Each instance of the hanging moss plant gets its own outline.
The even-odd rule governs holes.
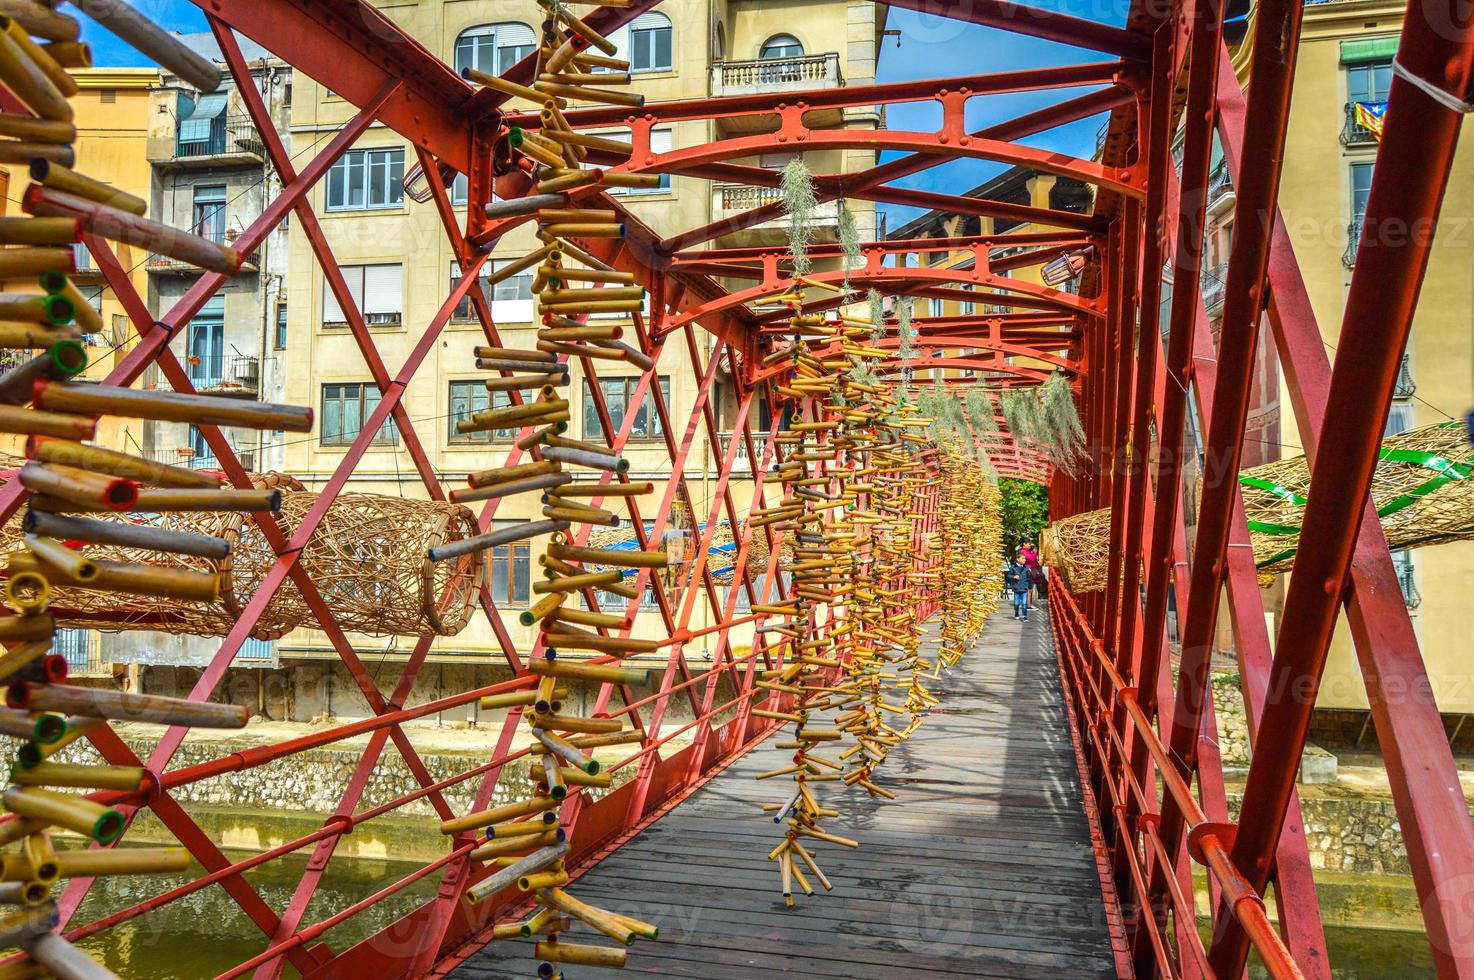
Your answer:
[[[898,351],[899,358],[904,361],[912,358],[914,349],[912,331],[913,310],[912,301],[909,297],[903,297],[898,300],[897,307]]]
[[[867,292],[867,298],[870,314],[870,321],[872,325],[871,338],[872,343],[878,343],[885,337],[885,316],[883,298],[879,292],[872,288]]]
[[[815,213],[818,205],[814,190],[812,174],[802,158],[795,155],[784,167],[781,180],[781,194],[783,205],[789,217],[788,246],[794,277],[808,276],[812,268],[808,252],[814,236]]]
[[[848,293],[850,287],[849,275],[852,270],[860,267],[864,260],[860,248],[860,238],[859,231],[853,215],[841,199],[838,203],[838,235],[843,257],[843,278],[842,289]]]
[[[979,387],[975,387],[967,393],[965,400],[965,413],[973,429],[979,437],[998,431],[993,405],[985,390]]]
[[[1042,427],[1046,432],[1057,463],[1068,470],[1072,469],[1076,460],[1084,449],[1085,437],[1069,382],[1061,372],[1055,372],[1044,385],[1041,412]]]

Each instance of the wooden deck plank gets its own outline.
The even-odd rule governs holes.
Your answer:
[[[753,775],[782,765],[791,753],[763,744],[576,881],[571,891],[589,901],[660,925],[660,942],[636,944],[624,971],[570,968],[577,978],[613,978],[630,974],[751,980],[787,973],[850,980],[892,980],[901,969],[951,977],[1114,977],[1114,968],[1095,858],[1082,805],[1055,661],[1043,615],[1025,626],[999,613],[958,667],[931,687],[943,702],[880,771],[881,783],[901,799],[874,802],[834,784],[821,787],[820,797],[841,813],[824,827],[862,842],[858,851],[821,844],[818,858],[835,890],[799,898],[797,910],[784,909],[775,864],[765,860],[781,833],[759,806],[784,795],[787,780],[756,781]],[[531,944],[504,941],[481,947],[449,975],[458,980],[509,980],[534,974]]]

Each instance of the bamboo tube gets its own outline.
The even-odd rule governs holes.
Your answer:
[[[592,612],[566,606],[556,608],[547,618],[559,623],[573,623],[581,625],[605,628],[620,628],[626,624],[626,617],[617,615]]]
[[[94,201],[136,216],[143,216],[147,210],[147,202],[111,185],[74,171],[65,166],[46,160],[36,160],[29,165],[31,178],[50,188],[84,199]]]
[[[561,374],[535,375],[487,378],[484,383],[488,391],[531,390],[541,389],[545,397],[552,397],[551,393],[555,387],[567,386],[570,382],[570,377],[566,372]]]
[[[551,592],[575,592],[587,588],[598,588],[605,585],[617,583],[623,576],[617,571],[601,573],[589,573],[564,576],[553,579],[537,581],[532,584],[533,593],[541,595]]]
[[[17,761],[23,768],[33,768],[62,749],[105,725],[104,720],[87,718],[64,719],[65,730],[61,736],[51,741],[43,742],[34,740],[26,742],[17,749]]]
[[[23,194],[22,207],[27,213],[45,217],[78,217],[89,232],[111,240],[144,248],[207,270],[230,276],[237,273],[245,257],[233,248],[90,199],[32,184]]]
[[[546,442],[546,441],[567,429],[567,421],[560,421],[528,432],[518,438],[514,444],[519,450],[527,451]]]
[[[568,529],[570,523],[563,521],[544,520],[502,529],[475,537],[455,541],[428,551],[429,561],[437,562],[501,545],[532,538],[542,535]]]
[[[48,614],[34,616],[0,615],[0,643],[46,640],[51,638],[56,626],[54,618]]]
[[[10,776],[13,783],[30,786],[50,786],[133,792],[142,786],[145,774],[143,769],[135,767],[44,762],[30,768],[13,767]]]
[[[45,685],[19,681],[12,684],[6,692],[6,702],[10,707],[38,711],[51,711],[94,718],[205,728],[243,728],[249,717],[249,709],[244,706],[192,701],[175,698],[100,689]]]
[[[533,837],[557,829],[559,825],[557,815],[551,812],[546,812],[525,820],[500,823],[492,826],[487,837],[499,840]]]
[[[546,766],[535,764],[529,768],[533,779],[544,780],[554,773],[560,783],[572,786],[606,788],[612,785],[612,777],[609,773],[589,774],[580,769],[571,767]]]
[[[550,659],[537,659],[529,661],[528,666],[531,673],[562,679],[574,679],[640,687],[650,686],[652,670],[611,665],[581,663],[560,658]]]
[[[509,840],[492,840],[470,852],[470,857],[475,861],[486,861],[506,855],[520,855],[527,850],[537,847],[555,847],[567,839],[567,832],[560,827],[559,830],[551,830],[539,837],[513,837]]]
[[[16,32],[23,29],[12,17],[0,15],[0,80],[23,102],[40,117],[71,122],[74,112],[65,95],[42,67],[33,60],[17,40]]]
[[[75,19],[57,12],[46,4],[32,0],[0,0],[0,13],[15,19],[30,34],[54,41],[76,42],[80,35],[80,25]]]
[[[610,286],[591,288],[573,288],[546,290],[539,295],[539,299],[549,305],[555,305],[594,300],[642,300],[646,293],[643,286]],[[603,225],[581,224],[550,225],[551,229],[582,227],[611,227]]]
[[[668,555],[664,552],[651,552],[631,550],[577,547],[553,543],[548,548],[547,553],[567,561],[589,562],[631,568],[665,568],[668,563]]]
[[[553,505],[545,505],[541,511],[542,515],[549,518],[577,523],[593,524],[609,527],[618,527],[621,521],[618,516],[604,510]]]
[[[478,369],[517,372],[538,372],[543,373],[555,371],[560,374],[567,374],[567,367],[556,363],[552,355],[548,354],[549,361],[533,360],[530,354],[541,355],[545,352],[535,351],[515,359],[493,356],[477,356],[475,363]]]
[[[535,956],[549,962],[612,968],[623,968],[627,961],[626,950],[621,948],[611,948],[565,943],[550,940],[538,942],[535,947]]]
[[[556,802],[546,797],[536,797],[529,799],[441,822],[440,829],[443,834],[451,834],[501,823],[518,817],[550,811],[556,807]]]
[[[81,241],[81,224],[76,218],[38,218],[22,216],[18,217],[0,217],[0,244],[47,245],[65,246]],[[0,113],[0,135],[5,135],[4,119],[11,118]]]
[[[637,931],[607,911],[586,904],[558,888],[537,891],[537,899],[543,905],[571,915],[626,946],[633,944]],[[543,946],[539,943],[539,956]]]
[[[87,298],[83,296],[74,283],[67,277],[61,276],[61,289],[47,291],[58,292],[71,301],[77,327],[88,333],[100,333],[103,328],[101,315]]]
[[[51,640],[40,640],[19,644],[6,651],[0,653],[0,679],[7,679],[40,662],[44,671],[47,665],[47,659],[51,649]],[[64,678],[65,673],[63,669],[57,679]],[[50,670],[46,673],[50,680]]]
[[[53,41],[44,45],[44,49],[51,58],[64,67],[86,69],[94,66],[90,46],[75,40]],[[30,31],[37,36],[44,36],[36,31]]]
[[[0,883],[0,904],[9,905],[39,906],[49,898],[52,890],[52,884],[32,880],[30,881],[16,881]],[[36,972],[23,975],[40,977],[48,975],[44,969],[37,965]],[[16,977],[16,973],[0,972],[0,978]]]
[[[580,485],[567,486],[559,490],[559,497],[593,497],[597,496],[622,497],[643,496],[654,491],[653,483],[645,482],[643,483]]]
[[[617,359],[625,361],[645,371],[651,371],[655,366],[655,361],[647,355],[628,344],[618,340],[601,341],[592,342],[597,346],[607,349],[612,352]]]
[[[481,697],[479,704],[482,709],[487,710],[505,707],[522,706],[530,706],[534,704],[536,699],[536,690],[508,692]],[[553,696],[557,698],[565,698],[569,692],[565,689],[558,689]]]
[[[29,401],[37,380],[46,377],[61,379],[81,373],[88,366],[87,356],[81,345],[70,339],[55,344],[43,354],[38,355],[0,376],[0,404],[23,405]]]
[[[534,82],[533,89],[542,94],[541,98],[552,96],[563,99],[601,102],[606,104],[639,108],[644,105],[645,98],[642,94],[615,90],[557,83],[539,80]]]
[[[642,742],[645,736],[641,731],[631,729],[615,733],[580,735],[569,739],[569,743],[579,748],[594,748]]]
[[[529,768],[529,776],[535,781],[546,786],[546,792],[553,798],[560,801],[566,798],[568,786],[561,768],[556,766],[546,768],[540,765],[534,765]]]
[[[78,84],[44,47],[36,43],[22,25],[10,17],[8,25],[8,33],[22,52],[52,83],[65,98],[75,97],[80,91]]]
[[[614,324],[588,324],[574,327],[546,328],[539,330],[537,335],[540,340],[552,341],[562,343],[571,343],[590,340],[617,339],[623,335],[622,327]]]
[[[617,718],[588,718],[577,716],[550,715],[537,720],[540,726],[547,729],[584,734],[607,734],[618,733],[623,730],[623,722]]]
[[[92,590],[149,596],[159,596],[210,603],[219,602],[219,576],[214,573],[120,561],[96,561],[98,571],[95,577],[86,580],[68,579],[67,584]]]
[[[483,209],[488,218],[497,219],[528,215],[546,207],[560,207],[568,202],[565,194],[546,194],[544,195],[530,195],[520,198],[507,199],[487,203]]]
[[[542,871],[566,857],[571,849],[566,843],[542,848],[518,862],[493,874],[474,885],[467,892],[467,898],[473,903],[479,902],[496,894],[515,883],[521,876]]]
[[[124,827],[123,816],[117,811],[79,797],[52,793],[33,787],[11,787],[3,793],[3,802],[6,809],[30,819],[67,828],[101,843],[109,843],[120,835]]]
[[[581,282],[606,283],[621,285],[632,285],[636,282],[633,274],[615,271],[605,271],[593,269],[577,269],[566,267],[551,268],[544,266],[548,270],[549,278],[564,283],[572,281]]]
[[[616,71],[627,71],[631,68],[628,60],[598,55],[586,50],[579,53],[574,61],[582,66],[607,68]],[[604,6],[627,6],[630,5],[622,0],[615,3],[605,1]],[[587,0],[579,0],[579,2],[587,2]]]
[[[99,573],[98,565],[79,552],[53,539],[33,534],[26,534],[23,539],[27,548],[44,569],[53,569],[66,579],[81,582],[88,582],[97,578]]]
[[[26,453],[29,458],[48,464],[61,464],[162,487],[219,488],[220,480],[210,474],[146,460],[123,453],[70,441],[34,436],[27,441]]]
[[[540,106],[548,99],[548,95],[506,79],[465,67],[461,72],[463,78],[492,89],[508,96],[522,98]]]
[[[553,176],[540,180],[535,187],[540,194],[570,191],[580,187],[598,183],[603,175],[603,171],[596,169],[580,170],[556,171]]]
[[[604,171],[601,177],[601,183],[607,187],[618,187],[652,189],[660,187],[662,179],[662,174],[637,174],[622,172],[614,172]]]
[[[618,46],[589,25],[566,9],[555,5],[556,18],[590,45],[602,51],[608,56],[614,57],[618,52]]]
[[[626,227],[624,223],[582,222],[571,222],[546,226],[544,230],[555,237],[622,239],[626,236]]]
[[[545,371],[566,370],[566,366],[555,364],[555,358],[535,350],[482,346],[477,346],[473,351],[477,358],[523,362],[532,362],[528,369]]]
[[[33,739],[36,722],[28,713],[9,709],[0,709],[0,734],[8,735],[15,738],[24,739]]]
[[[149,420],[309,433],[313,425],[313,409],[306,407],[250,402],[213,396],[91,385],[44,382],[37,384],[34,400],[37,408],[86,414],[109,414]]]
[[[532,158],[547,167],[554,168],[560,168],[566,165],[567,161],[559,154],[544,147],[539,143],[524,139],[518,148],[521,153]]]
[[[161,29],[127,3],[87,4],[87,11],[98,23],[139,52],[202,92],[212,92],[219,86],[222,78],[220,70],[211,62],[183,44],[174,36]]]
[[[145,549],[222,560],[230,555],[229,540],[212,536],[124,522],[104,521],[32,510],[23,519],[23,527],[27,531],[62,539]]]
[[[584,450],[555,446],[546,446],[540,452],[545,459],[588,467],[614,473],[626,473],[630,467],[627,459],[611,454],[596,453]]]
[[[173,848],[64,850],[56,854],[61,877],[104,876],[118,874],[147,874],[181,872],[189,868],[192,859],[185,848]]]
[[[508,428],[508,423],[524,422],[528,420],[542,420],[553,417],[563,420],[568,417],[569,403],[561,398],[552,400],[515,405],[473,413],[470,418],[458,423],[458,431],[470,431],[478,429]],[[466,428],[469,422],[470,428]]]
[[[545,130],[548,137],[561,143],[628,157],[632,152],[632,145],[627,142],[570,130]]]
[[[261,490],[239,490],[147,489],[140,491],[133,509],[151,513],[190,511],[206,511],[276,513],[280,511],[281,491],[277,489]],[[32,505],[39,505],[39,500]]]
[[[517,883],[519,890],[524,892],[533,891],[539,888],[553,887],[567,884],[570,880],[566,870],[552,870],[519,877]]]
[[[545,637],[545,643],[558,649],[587,650],[626,654],[655,652],[661,648],[663,641],[629,638],[631,637],[609,637],[583,631],[571,626],[566,626],[555,632],[550,628]]]
[[[468,473],[467,481],[470,486],[478,488],[503,483],[517,481],[525,478],[559,473],[558,467],[554,463],[546,461],[533,462],[492,468]]]
[[[543,476],[492,484],[484,487],[464,489],[453,489],[448,496],[452,503],[464,503],[499,498],[537,490],[552,489],[572,482],[573,478],[570,474],[553,473]]]
[[[55,932],[46,932],[26,942],[25,948],[32,958],[61,980],[115,980],[115,975]],[[107,9],[117,6],[132,10],[127,4],[89,5],[88,7],[103,6]]]
[[[0,322],[0,347],[12,349],[48,349],[61,342],[76,340],[79,335],[75,328],[53,326],[34,322],[15,322]]]
[[[534,736],[548,752],[557,756],[568,765],[591,775],[597,775],[601,768],[599,761],[592,759],[585,759],[580,751],[555,735],[539,728],[534,728],[533,732]]]
[[[8,567],[5,583],[5,594],[7,603],[24,617],[45,611],[49,603],[50,593],[50,582],[40,573],[32,569]]]
[[[138,487],[127,480],[97,474],[71,466],[56,464],[43,464],[32,461],[26,463],[19,472],[20,481],[28,489],[85,506],[117,511],[131,508],[138,500]]]
[[[530,626],[559,609],[568,596],[563,593],[553,593],[546,596],[528,609],[523,611],[519,616],[519,622],[524,626]]]
[[[54,272],[69,274],[76,272],[74,249],[59,247],[26,247],[20,248],[0,249],[0,281],[14,280]]]

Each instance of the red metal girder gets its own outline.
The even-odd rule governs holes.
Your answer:
[[[1295,565],[1290,580],[1260,735],[1245,787],[1244,814],[1232,854],[1255,888],[1263,889],[1271,872],[1269,857],[1284,815],[1357,540],[1355,530],[1361,522],[1377,520],[1367,501],[1385,422],[1435,235],[1437,222],[1458,139],[1462,114],[1407,80],[1410,75],[1464,100],[1474,88],[1474,22],[1441,4],[1413,4],[1407,10],[1388,107],[1384,135],[1367,210],[1367,235],[1357,255],[1328,395]],[[1448,931],[1444,915],[1427,916],[1433,954],[1442,974],[1459,975],[1474,969],[1474,938],[1466,928]],[[1408,848],[1429,846],[1424,832],[1449,840],[1467,860],[1474,837],[1465,811],[1456,823],[1443,818],[1446,812],[1431,811],[1411,829]],[[1213,963],[1225,973],[1241,968],[1246,954],[1243,938],[1231,931],[1213,950]],[[1420,234],[1378,237],[1383,227],[1420,228]],[[1457,897],[1446,893],[1428,896],[1438,906]]]
[[[927,238],[889,239],[858,243],[862,253],[877,252],[883,255],[968,251],[978,248],[996,249],[1034,246],[1039,247],[1076,248],[1095,243],[1093,236],[1055,232],[1029,232],[1023,233]],[[786,255],[786,248],[777,246],[757,246],[744,248],[712,249],[678,253],[670,256],[670,266],[676,267],[705,262],[736,262],[759,263],[766,258]],[[812,259],[839,258],[845,253],[840,243],[815,243],[806,247],[806,254]],[[1003,263],[1019,256],[1008,256],[1002,259],[989,259],[989,269],[1000,272]],[[1037,264],[1048,259],[1040,258],[1023,264]],[[1027,256],[1035,253],[1018,253]],[[1049,253],[1051,258],[1059,253]]]
[[[637,110],[616,106],[569,109],[563,114],[574,128],[632,124],[636,119],[658,123],[755,115],[769,115],[788,105],[800,105],[807,111],[935,100],[947,93],[964,93],[970,97],[1111,83],[1127,66],[1121,61],[1110,61],[951,77],[793,91],[648,102]],[[526,128],[540,128],[541,121],[537,113],[508,113],[506,123]]]
[[[1144,61],[1150,57],[1150,40],[1142,35],[1093,20],[1087,20],[1040,7],[1013,3],[1008,0],[890,0],[889,6],[956,20],[1105,52]]]

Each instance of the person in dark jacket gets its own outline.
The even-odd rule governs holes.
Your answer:
[[[1014,618],[1027,622],[1029,609],[1029,592],[1031,585],[1028,566],[1021,554],[1008,569],[1006,575],[1006,581],[1011,591],[1013,599]]]

